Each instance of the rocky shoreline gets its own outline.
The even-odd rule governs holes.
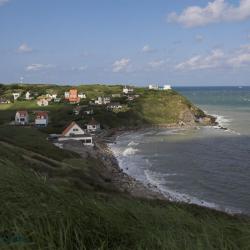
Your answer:
[[[102,164],[104,168],[104,172],[108,173],[111,182],[115,188],[119,191],[130,195],[133,197],[151,199],[169,200],[157,187],[150,184],[146,185],[125,173],[123,171],[120,167],[118,161],[109,146],[110,143],[115,143],[117,137],[123,133],[151,128],[188,128],[201,126],[203,125],[193,124],[168,124],[154,125],[137,128],[125,128],[104,130],[99,134],[95,138],[95,145],[93,148],[87,147],[79,147],[79,145],[74,145],[74,142],[69,142],[64,145],[63,148],[73,151],[79,154],[84,158],[90,156],[101,160]],[[222,130],[226,128],[221,127]],[[213,125],[219,126],[214,123]]]

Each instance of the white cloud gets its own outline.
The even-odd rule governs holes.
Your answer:
[[[155,60],[148,63],[148,64],[151,68],[155,69],[160,67],[164,65],[165,64],[165,60]]]
[[[25,70],[28,71],[40,71],[46,69],[54,68],[56,66],[49,64],[30,64],[32,65],[28,65]]]
[[[187,60],[176,65],[175,68],[178,70],[190,70],[207,69],[214,68],[220,66],[223,62],[224,57],[225,57],[223,52],[221,50],[217,49],[215,50],[213,50],[210,54],[206,56],[198,55],[191,58]]]
[[[86,66],[80,66],[78,67],[72,67],[72,70],[75,71],[82,71],[80,72],[86,71],[88,67]]]
[[[131,60],[127,58],[123,58],[119,60],[118,60],[113,63],[113,72],[117,73],[120,72],[126,72],[128,70],[128,66],[129,66]]]
[[[143,54],[144,53],[148,53],[153,52],[156,50],[152,48],[148,45],[144,45],[142,49]]]
[[[25,43],[22,43],[18,48],[18,50],[17,48],[18,53],[29,53],[33,51],[34,50]]]
[[[192,6],[188,7],[184,10],[179,15],[175,12],[170,13],[168,16],[168,21],[172,22],[176,22],[181,24],[187,27],[191,27],[202,26],[212,23],[227,21],[239,21],[244,20],[250,17],[250,0],[240,0],[238,6],[233,5],[224,0],[214,0],[213,2],[209,2],[205,7],[196,6]]]
[[[250,44],[248,45],[241,46],[241,48],[234,53],[229,59],[228,57],[227,63],[229,66],[236,67],[240,67],[250,65]]]
[[[0,6],[2,6],[10,1],[11,0],[0,0]]]

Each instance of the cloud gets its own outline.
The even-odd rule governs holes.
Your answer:
[[[29,53],[33,51],[34,50],[25,43],[24,43],[20,45],[17,50],[18,53]]]
[[[198,55],[191,58],[185,61],[180,63],[175,66],[175,69],[180,70],[195,70],[208,69],[215,68],[221,65],[223,62],[224,57],[225,57],[223,52],[221,50],[217,49],[215,50],[213,50],[210,54],[206,56]]]
[[[150,53],[155,51],[156,50],[152,48],[148,45],[144,45],[142,49],[142,52],[145,53]]]
[[[187,27],[191,27],[204,26],[213,23],[233,21],[239,21],[244,20],[250,17],[250,0],[240,0],[239,5],[235,6],[231,4],[224,0],[214,0],[213,2],[209,2],[205,7],[196,6],[192,6],[188,7],[182,11],[179,15],[175,12],[170,13],[168,16],[168,22],[176,22],[181,24]]]
[[[88,67],[86,66],[80,66],[78,67],[72,67],[72,70],[75,71],[82,71],[80,72],[86,71]]]
[[[148,63],[148,65],[152,68],[154,69],[159,68],[165,64],[165,60],[155,60]]]
[[[131,60],[127,58],[123,58],[119,60],[118,60],[113,63],[113,72],[117,73],[120,72],[126,72],[128,70],[128,66],[129,66]]]
[[[32,65],[28,65],[25,70],[30,72],[33,71],[40,71],[46,69],[54,68],[55,66],[56,65],[46,64],[30,64]]]
[[[238,68],[239,67],[246,66],[250,65],[250,44],[248,45],[241,46],[241,48],[237,50],[236,51],[229,59],[228,57],[227,63],[229,66]]]
[[[0,0],[0,7],[8,3],[10,0]]]

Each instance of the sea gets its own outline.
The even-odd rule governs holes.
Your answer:
[[[237,87],[180,87],[175,89],[207,113],[216,116],[220,126],[227,128],[227,130],[223,130],[216,126],[190,128],[168,129],[164,128],[158,129],[149,129],[138,131],[125,133],[117,137],[116,143],[109,144],[123,171],[132,176],[146,185],[151,185],[158,189],[169,199],[173,201],[190,203],[208,207],[229,213],[237,213],[250,214],[250,87],[242,86]]]

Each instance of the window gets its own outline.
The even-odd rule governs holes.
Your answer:
[[[80,131],[76,128],[74,128],[73,131],[75,132]]]

